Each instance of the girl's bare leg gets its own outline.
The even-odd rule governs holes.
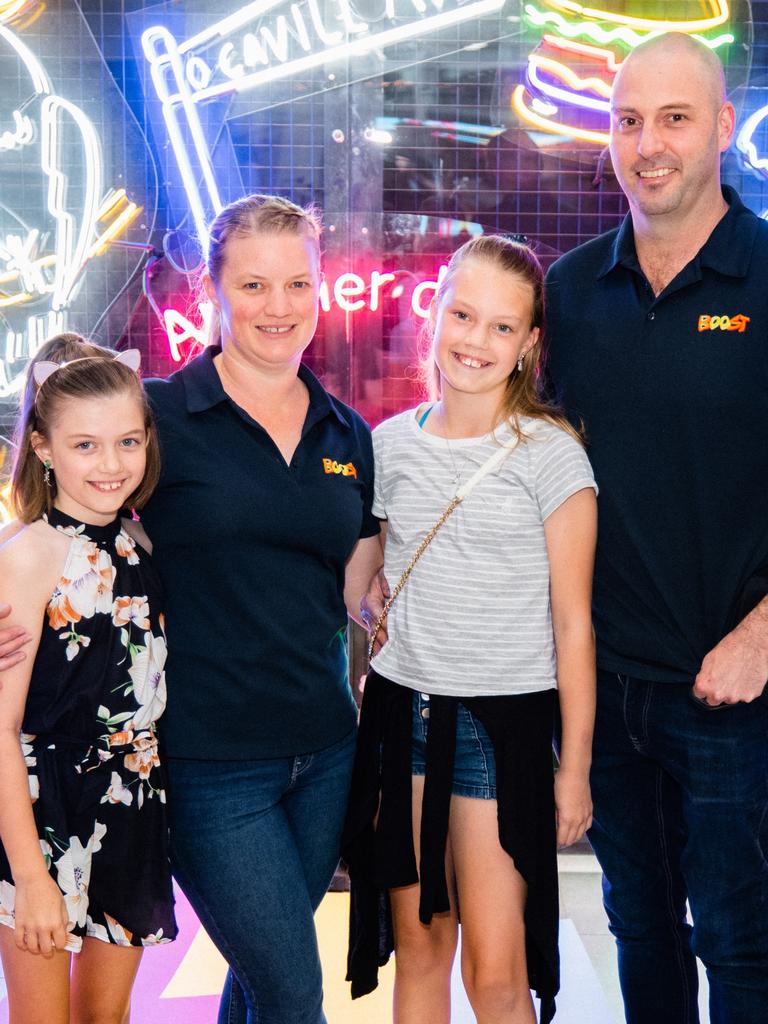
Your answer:
[[[535,1024],[535,1014],[528,984],[525,948],[524,908],[526,897],[526,887],[512,860],[499,843],[496,801],[452,796],[449,833],[461,915],[462,937],[462,974],[467,994],[479,1024]]]
[[[453,873],[450,850],[446,852],[446,867],[451,907],[450,912],[434,915],[431,925],[425,926],[419,920],[419,884],[390,890],[394,929],[395,953],[394,1024],[450,1024],[450,978],[457,945],[457,919],[454,895],[451,890]],[[418,865],[419,859],[419,831],[424,785],[424,776],[412,776],[414,845]]]
[[[81,953],[75,959],[72,974],[70,1024],[128,1024],[130,1016],[130,1002],[131,992],[143,951],[141,947],[126,947],[113,945],[91,937],[85,937]]]
[[[9,1012],[9,1024],[69,1024],[70,966],[70,953],[55,950],[50,956],[36,955],[16,947],[14,930],[0,925],[0,956],[8,992]]]

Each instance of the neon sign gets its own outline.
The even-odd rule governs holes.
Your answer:
[[[760,156],[758,147],[754,140],[759,127],[765,130],[768,126],[768,104],[755,111],[744,123],[736,136],[736,147],[742,154],[747,164],[764,177],[768,177],[768,149],[762,149],[765,155]]]
[[[8,323],[4,339],[0,339],[0,399],[20,391],[24,366],[48,335],[66,328],[67,312],[77,295],[90,261],[100,256],[140,213],[140,206],[130,201],[124,189],[106,189],[102,146],[94,124],[79,106],[57,92],[47,71],[33,51],[7,23],[25,6],[16,2],[0,8],[0,56],[18,68],[18,104],[7,100],[11,109],[0,110],[0,118],[9,126],[0,125],[0,178],[31,180],[35,169],[43,186],[39,223],[29,226],[27,197],[23,217],[9,209],[6,191],[0,226],[0,312]],[[7,319],[10,313],[17,310],[23,313],[21,330],[18,318],[13,329]],[[71,167],[78,166],[78,183],[71,181]]]
[[[401,282],[403,271],[392,272],[373,269],[366,277],[354,272],[341,273],[331,284],[324,278],[319,291],[320,309],[327,314],[335,304],[341,311],[350,314],[365,309],[374,313],[380,308],[381,300],[390,285],[395,285],[389,291],[389,297],[397,299],[404,289]],[[174,308],[168,308],[163,311],[162,317],[168,340],[170,353],[174,361],[179,362],[185,357],[180,347],[187,343],[204,347],[208,344],[209,330],[213,314],[213,305],[209,302],[202,302],[198,307],[198,323],[194,322]],[[447,271],[447,265],[442,265],[434,279],[427,279],[416,284],[411,295],[410,308],[413,315],[425,320],[429,314],[429,305]]]
[[[337,0],[334,15],[321,15],[317,0],[306,0],[306,4],[293,3],[276,15],[270,25],[262,25],[258,19],[284,5],[284,0],[255,0],[231,15],[180,43],[166,27],[157,24],[142,33],[142,45],[168,134],[199,238],[205,241],[209,211],[219,212],[224,205],[218,188],[211,155],[198,107],[210,100],[227,94],[248,92],[272,82],[337,61],[360,56],[458,24],[500,11],[507,0],[385,0],[384,19],[395,23],[385,28],[363,21],[353,11],[349,0]]]
[[[712,0],[701,6],[709,8],[704,17],[650,18],[610,9],[589,7],[569,0],[543,0],[544,11],[528,2],[524,8],[525,20],[534,27],[554,29],[544,33],[539,48],[529,55],[524,81],[512,90],[511,108],[522,122],[545,135],[536,142],[543,145],[548,136],[557,136],[553,143],[577,141],[606,146],[609,140],[610,96],[613,80],[626,50],[630,50],[648,38],[670,31],[687,32],[713,49],[734,41],[732,34],[721,32],[713,38],[705,34],[721,28],[731,15],[726,0]],[[590,69],[586,76],[581,73],[585,65]],[[590,42],[575,42],[580,37]]]
[[[676,31],[690,33],[697,31],[705,31],[723,24],[729,17],[728,3],[723,0],[714,0],[713,5],[718,9],[712,17],[695,20],[677,20],[655,19],[622,14],[614,10],[605,10],[590,8],[570,0],[548,0],[548,5],[569,15],[592,20],[612,22],[616,24],[625,25],[641,30],[663,32]]]
[[[526,4],[524,10],[526,20],[536,27],[553,26],[559,34],[570,39],[587,38],[601,44],[619,44],[629,48],[633,48],[652,34],[659,34],[666,30],[658,28],[658,24],[649,26],[649,31],[643,35],[637,33],[633,29],[621,26],[610,29],[588,21],[572,23],[557,12],[540,10],[532,4]],[[731,33],[723,33],[713,38],[706,38],[694,32],[692,35],[713,49],[732,43],[735,39]],[[617,21],[612,16],[607,21]]]

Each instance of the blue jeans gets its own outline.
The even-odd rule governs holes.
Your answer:
[[[761,703],[736,705],[710,711],[692,699],[689,685],[650,682],[599,671],[597,713],[591,781],[595,822],[588,835],[604,872],[604,902],[618,950],[619,973],[628,1024],[698,1024],[696,956],[703,960],[709,980],[711,1024],[755,1024],[768,1021],[768,707]],[[686,922],[686,899],[690,905],[693,929]]]
[[[285,758],[230,762],[166,758],[173,872],[208,933],[230,966],[217,1020],[222,1024],[324,1024],[322,980],[313,916],[328,887],[338,863],[340,838],[345,814],[355,742],[355,731],[336,744],[313,754]]]

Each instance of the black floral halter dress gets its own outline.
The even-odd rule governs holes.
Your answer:
[[[27,768],[34,814],[43,856],[65,900],[69,916],[69,950],[78,951],[86,934],[116,945],[143,946],[171,941],[176,935],[168,847],[164,784],[158,754],[155,724],[165,708],[165,641],[160,607],[161,585],[148,557],[123,530],[119,519],[104,527],[85,525],[54,509],[47,521],[72,538],[63,571],[48,605],[31,678],[20,739]],[[0,923],[12,927],[15,891],[8,861],[0,844]]]

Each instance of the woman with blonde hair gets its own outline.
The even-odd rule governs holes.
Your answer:
[[[358,616],[360,594],[381,560],[378,523],[371,514],[373,459],[369,428],[354,411],[328,393],[301,360],[317,326],[320,282],[320,223],[317,214],[279,197],[252,194],[223,209],[212,223],[203,288],[214,309],[212,345],[168,380],[147,382],[160,433],[163,467],[157,493],[142,516],[167,593],[169,709],[162,733],[169,774],[172,859],[175,876],[231,968],[218,1020],[276,1024],[318,1024],[323,1021],[321,973],[313,915],[336,869],[354,745],[356,709],[348,682],[346,642],[347,608]]]

